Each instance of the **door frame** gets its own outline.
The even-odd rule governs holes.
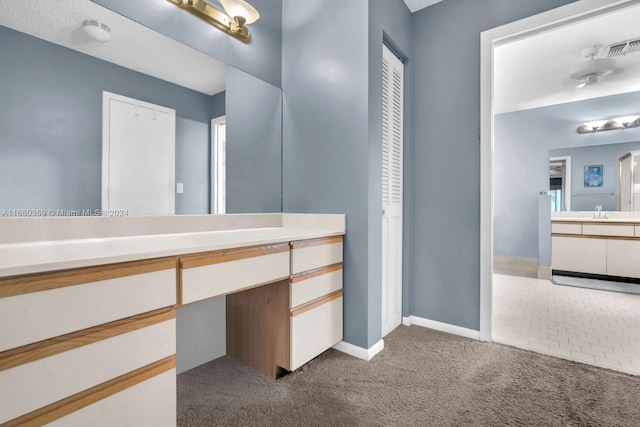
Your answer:
[[[165,107],[106,91],[102,91],[102,106],[102,182],[101,186],[102,190],[101,199],[102,214],[109,214],[109,181],[110,159],[110,101],[114,100],[133,105],[154,110],[173,115],[174,119],[170,134],[171,142],[171,154],[173,166],[170,169],[170,184],[167,189],[170,195],[171,210],[175,215],[175,144],[176,140],[175,125],[175,110],[170,108]]]
[[[480,340],[491,341],[492,318],[493,252],[493,166],[494,136],[494,99],[493,86],[494,48],[506,42],[510,42],[561,26],[640,3],[640,0],[581,0],[552,10],[485,31],[481,33],[481,149],[480,243]]]
[[[571,193],[572,189],[571,187],[572,175],[571,160],[571,156],[558,156],[556,157],[550,157],[548,161],[564,161],[565,168],[564,166],[563,189],[563,199],[564,207],[566,211],[570,211],[571,205]]]
[[[220,208],[218,204],[217,183],[217,179],[219,166],[217,154],[219,141],[216,136],[217,134],[214,129],[219,124],[223,122],[226,124],[226,115],[223,115],[210,119],[210,131],[211,135],[210,140],[210,148],[211,152],[210,161],[210,199],[211,197],[210,206],[210,214],[222,214],[226,213],[226,203],[224,207],[223,212],[219,212]],[[225,147],[226,145],[226,135],[225,137]],[[226,192],[226,184],[225,186],[225,194]],[[226,167],[225,169],[225,175],[226,173]]]

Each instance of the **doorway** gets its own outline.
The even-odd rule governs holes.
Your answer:
[[[488,341],[492,339],[492,313],[498,325],[505,314],[501,301],[508,301],[517,321],[508,326],[518,334],[509,344],[539,352],[591,364],[630,372],[629,363],[609,358],[612,348],[618,346],[607,341],[606,337],[616,333],[620,326],[615,324],[611,329],[597,329],[603,323],[598,317],[616,316],[616,308],[630,301],[631,311],[637,311],[638,299],[624,294],[614,294],[594,295],[571,288],[552,285],[548,280],[529,279],[510,276],[493,276],[493,224],[494,138],[494,108],[495,96],[494,79],[495,65],[494,49],[504,44],[529,38],[543,32],[548,35],[553,30],[623,11],[625,15],[631,6],[638,5],[638,1],[586,0],[567,5],[536,16],[482,33],[481,100],[481,325],[481,338]],[[598,309],[591,312],[586,302],[589,298],[598,301]],[[610,298],[613,303],[605,309],[603,301]],[[582,325],[576,322],[576,310],[580,319],[586,319]],[[539,215],[550,213],[548,208],[539,210]],[[543,235],[549,236],[550,230],[542,230]],[[530,162],[538,162],[539,155]],[[599,356],[598,350],[603,350],[603,355]],[[531,301],[539,303],[532,307]],[[603,344],[596,350],[597,343]],[[590,329],[588,325],[599,326]]]
[[[112,216],[149,215],[166,215],[175,213],[175,110],[104,91],[103,96],[103,148],[102,171],[102,215]]]
[[[550,180],[549,184],[551,199],[551,211],[554,212],[571,211],[571,156],[564,156],[562,157],[551,157],[549,160],[549,170]]]
[[[221,116],[211,120],[211,214],[226,214],[226,116]]]
[[[383,77],[382,92],[382,338],[402,324],[402,251],[403,157],[403,106],[404,84],[404,64],[388,47],[383,45],[383,54],[382,73]]]

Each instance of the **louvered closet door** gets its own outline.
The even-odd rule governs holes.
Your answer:
[[[382,126],[382,259],[382,336],[386,335],[401,324],[402,316],[402,237],[403,161],[403,93],[404,89],[403,80],[404,71],[403,64],[387,47],[383,45]]]

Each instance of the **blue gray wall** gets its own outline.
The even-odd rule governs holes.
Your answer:
[[[538,243],[539,221],[539,193],[549,189],[549,148],[545,136],[554,130],[544,119],[514,120],[511,114],[495,115],[494,176],[494,255],[527,258],[538,258],[539,247]],[[545,135],[540,134],[542,128]],[[546,215],[550,219],[550,212]]]
[[[410,314],[475,330],[479,330],[480,294],[480,106],[480,32],[572,2],[568,0],[543,0],[537,1],[517,0],[447,0],[413,14],[413,93],[412,189],[413,225]]]
[[[103,6],[159,32],[169,37],[210,55],[234,67],[254,75],[276,86],[281,87],[282,23],[282,0],[254,0],[250,2],[260,13],[260,19],[249,27],[252,34],[251,44],[244,44],[220,31],[213,29],[210,25],[188,13],[170,5],[166,0],[92,0],[93,2]],[[211,4],[223,11],[218,0],[208,0]]]
[[[227,65],[226,78],[226,117],[226,213],[263,212],[281,212],[282,208],[281,196],[282,162],[282,93],[281,89]]]
[[[176,213],[209,213],[209,113],[211,97],[112,64],[4,27],[0,29],[0,136],[0,208],[99,209],[101,205],[102,97],[103,90],[176,109],[176,180],[185,184],[185,193],[176,195]]]
[[[210,100],[210,104],[209,117],[213,119],[221,116],[225,115],[226,109],[226,91],[224,91],[219,93],[212,96]]]
[[[406,56],[410,56],[410,35],[411,15],[402,0],[384,1],[306,1],[284,0],[283,5],[283,90],[284,94],[283,159],[283,177],[284,211],[291,212],[347,213],[347,232],[344,250],[344,341],[367,349],[381,338],[381,268],[380,264],[381,242],[381,96],[382,86],[381,69],[383,36]],[[369,22],[363,20],[368,10]]]
[[[549,150],[549,157],[571,156],[572,171],[571,182],[572,189],[571,206],[571,211],[592,211],[596,205],[602,205],[604,211],[616,211],[617,199],[615,195],[617,191],[617,169],[618,157],[631,151],[640,150],[640,142],[624,143]],[[603,165],[603,187],[584,187],[584,167],[589,165]]]
[[[640,128],[583,135],[578,134],[576,130],[582,122],[603,118],[610,118],[627,115],[637,112],[637,106],[640,101],[640,92],[627,93],[495,115],[494,178],[494,254],[513,257],[536,258],[542,253],[548,252],[549,238],[538,232],[542,223],[550,221],[550,212],[538,211],[540,191],[549,190],[548,159],[551,153],[561,153],[560,148],[583,147],[605,151],[607,145],[616,146],[640,139]],[[582,179],[583,167],[596,159],[585,155],[572,161],[572,193],[603,192],[615,192],[615,164],[609,163],[605,170],[604,188],[584,188]],[[601,204],[608,210],[615,209],[615,197],[595,198],[588,196],[573,197],[571,210],[593,210],[596,204]],[[538,260],[541,266],[550,265],[546,258]],[[608,161],[615,163],[615,158]]]
[[[314,0],[304,1],[284,0],[283,4],[282,83],[284,100],[283,127],[283,188],[285,212],[346,213],[348,233],[344,245],[344,340],[366,349],[376,340],[369,335],[369,304],[370,292],[368,256],[368,177],[369,173],[368,120],[368,27],[366,23],[367,0]]]

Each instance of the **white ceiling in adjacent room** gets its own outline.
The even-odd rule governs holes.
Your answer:
[[[145,74],[206,94],[211,95],[223,91],[225,83],[225,64],[205,54],[150,29],[88,0],[22,0],[20,1],[3,1],[0,16],[0,25],[35,36],[39,38]],[[88,19],[103,21],[111,30],[111,40],[107,42],[99,42],[91,39],[82,30],[82,23]],[[173,7],[167,2],[167,7]]]
[[[640,39],[640,5],[636,5],[559,28],[500,46],[495,49],[494,64],[494,97],[495,113],[502,113],[600,97],[640,90],[640,49],[634,52],[613,57],[617,63],[615,72],[590,85],[583,85],[569,78],[575,68],[588,61],[581,53],[582,49],[596,45],[608,46],[614,43]]]

